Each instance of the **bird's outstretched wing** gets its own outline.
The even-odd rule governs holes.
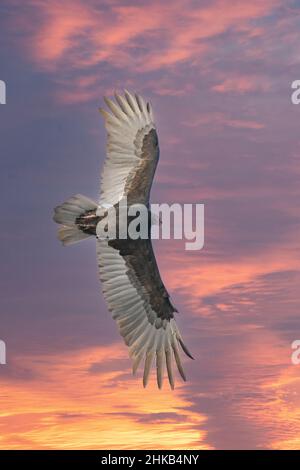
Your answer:
[[[125,97],[115,94],[116,102],[104,97],[104,99],[111,113],[99,108],[105,120],[105,125],[107,132],[107,156],[101,178],[101,192],[99,206],[107,204],[114,205],[126,196],[129,204],[137,202],[144,204],[148,203],[152,183],[159,156],[158,142],[151,105],[145,102],[143,98],[125,91]]]
[[[97,239],[97,250],[100,275],[103,287],[103,292],[113,317],[116,321],[121,335],[129,348],[131,357],[133,361],[133,372],[135,373],[141,361],[144,361],[143,385],[147,385],[152,363],[155,359],[156,367],[158,388],[162,386],[165,364],[167,369],[167,373],[171,388],[174,388],[174,378],[172,365],[174,358],[180,374],[185,381],[185,377],[179,353],[179,345],[188,356],[193,358],[184,344],[174,318],[175,309],[170,302],[168,294],[161,280],[152,247],[151,240],[101,240]]]
[[[144,359],[144,371],[143,384],[147,385],[152,362],[155,358],[157,373],[157,383],[160,388],[162,384],[164,365],[166,365],[170,386],[174,387],[172,364],[174,358],[181,376],[185,380],[179,352],[179,346],[191,357],[183,342],[174,318],[175,309],[170,302],[168,294],[162,282],[153,251],[151,239],[125,240],[98,240],[97,246],[100,275],[103,285],[103,291],[113,317],[117,322],[119,330],[130,350],[130,354],[133,360],[133,372],[137,369],[140,362]],[[99,206],[115,205],[126,196],[128,206],[135,203],[148,205],[151,187],[159,156],[158,141],[151,106],[138,95],[133,96],[127,90],[124,97],[115,94],[116,102],[105,99],[111,113],[101,109],[108,135],[107,150],[107,157],[102,175],[101,193]]]

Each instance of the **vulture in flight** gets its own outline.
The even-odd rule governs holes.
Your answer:
[[[100,109],[105,121],[107,133],[107,154],[101,179],[101,188],[100,201],[96,203],[88,198],[79,194],[72,197],[62,204],[55,208],[54,221],[60,225],[58,236],[65,246],[92,236],[96,236],[97,253],[100,276],[103,288],[103,293],[113,318],[116,322],[120,333],[129,349],[129,353],[133,362],[133,373],[135,373],[140,363],[144,363],[143,386],[147,385],[152,364],[155,361],[158,388],[162,387],[165,365],[170,386],[174,388],[173,362],[175,363],[183,380],[186,380],[180,356],[180,347],[186,355],[193,359],[183,341],[174,317],[175,308],[172,304],[168,293],[161,279],[153,250],[150,236],[146,239],[122,239],[117,236],[113,239],[97,238],[97,225],[108,213],[109,207],[113,206],[116,210],[122,198],[127,197],[128,208],[132,204],[142,204],[146,206],[150,217],[149,201],[151,187],[159,157],[158,139],[151,105],[140,96],[126,91],[124,96],[115,95],[115,101],[103,98],[110,112]]]

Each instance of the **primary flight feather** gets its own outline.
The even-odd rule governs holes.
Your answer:
[[[96,235],[98,264],[104,295],[110,311],[127,346],[133,362],[133,374],[144,360],[143,386],[147,385],[152,364],[155,361],[158,388],[162,386],[165,365],[171,388],[174,388],[173,362],[175,362],[182,378],[186,381],[179,350],[179,345],[187,355],[192,358],[183,341],[174,318],[175,309],[170,300],[169,295],[161,279],[153,250],[150,236],[146,239],[122,239],[117,237],[113,239],[104,239],[97,237],[97,225],[108,213],[108,208],[112,206],[117,210],[121,201],[126,197],[129,208],[132,204],[144,204],[149,209],[150,192],[159,156],[158,139],[151,105],[138,95],[133,95],[126,91],[124,96],[115,95],[115,101],[103,98],[109,110],[99,109],[104,118],[107,134],[107,156],[101,178],[101,191],[99,204],[82,195],[73,196],[61,205],[55,208],[54,220],[60,225],[58,236],[64,245],[72,244],[91,236]]]

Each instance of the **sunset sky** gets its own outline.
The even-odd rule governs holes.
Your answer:
[[[300,177],[300,106],[291,104],[291,83],[300,78],[300,55],[299,42],[300,0],[181,0],[167,1],[76,0],[0,0],[0,79],[7,83],[7,105],[0,105],[0,186],[1,190],[0,337],[7,345],[7,365],[0,365],[0,449],[300,449],[300,367],[291,363],[291,342],[300,338],[300,219],[299,215]],[[188,381],[184,383],[177,378],[175,392],[165,382],[162,390],[157,390],[154,372],[147,388],[143,390],[140,373],[133,378],[127,350],[106,307],[98,278],[94,239],[64,249],[56,238],[57,228],[52,220],[52,208],[77,192],[98,199],[100,171],[105,157],[105,131],[98,107],[103,104],[102,97],[127,88],[141,94],[153,104],[160,142],[161,157],[152,192],[152,202],[205,203],[205,246],[201,251],[187,252],[182,241],[155,241],[155,249],[161,274],[178,310],[177,323],[196,361],[185,360]]]

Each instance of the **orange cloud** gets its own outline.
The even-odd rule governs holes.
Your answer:
[[[230,288],[235,285],[251,282],[260,276],[275,272],[284,272],[286,269],[300,271],[300,260],[295,254],[299,249],[299,230],[288,235],[285,240],[278,245],[273,244],[257,257],[253,257],[253,254],[245,255],[229,262],[221,256],[214,257],[207,248],[205,243],[203,250],[197,253],[197,255],[168,247],[164,246],[164,255],[161,260],[160,265],[162,276],[171,292],[178,292],[184,296],[185,306],[196,315],[206,315],[205,305],[199,308],[201,300],[204,296],[214,295],[226,288]],[[222,238],[222,233],[219,226],[206,235],[206,239],[211,239],[215,237]],[[277,252],[281,253],[280,258]]]
[[[107,347],[93,348],[61,356],[57,355],[37,357],[20,357],[15,360],[15,366],[30,368],[36,375],[35,380],[2,380],[1,389],[2,393],[0,435],[0,448],[5,449],[182,449],[193,449],[210,448],[205,442],[205,432],[198,430],[205,421],[205,417],[189,410],[189,402],[181,396],[180,387],[174,392],[165,387],[162,393],[157,392],[154,380],[147,389],[141,389],[139,379],[126,379],[127,367],[123,370],[120,365],[127,356],[125,349],[120,344]]]

